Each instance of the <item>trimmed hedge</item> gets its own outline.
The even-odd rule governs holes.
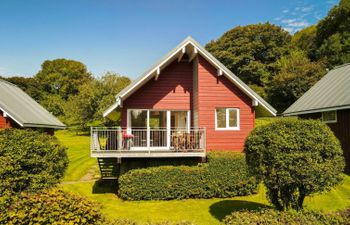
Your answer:
[[[122,175],[119,179],[119,189],[118,194],[122,199],[131,200],[162,200],[177,199],[200,198],[211,198],[215,197],[222,198],[247,195],[256,192],[258,182],[254,177],[249,175],[244,155],[239,153],[225,152],[208,153],[208,163],[198,164],[198,166],[164,166],[132,170]]]
[[[55,137],[35,131],[15,129],[6,129],[0,131],[0,196],[6,193],[19,193],[23,191],[30,192],[36,192],[51,187],[60,181],[68,164],[68,158],[66,152],[66,148],[61,145]]]
[[[345,211],[343,212],[327,214],[322,214],[318,212],[307,211],[301,212],[303,211],[278,211],[271,209],[265,209],[267,210],[255,211],[249,211],[247,210],[234,212],[230,215],[225,218],[223,222],[227,225],[259,225],[263,224],[274,225],[288,224],[299,225],[312,225],[316,224],[325,225],[337,225],[350,224],[350,210]]]
[[[79,224],[103,224],[107,222],[101,214],[99,205],[85,198],[75,194],[65,192],[58,189],[54,189],[52,190],[47,190],[37,194],[28,194],[22,193],[7,206],[5,211],[2,211],[0,218],[0,224]]]

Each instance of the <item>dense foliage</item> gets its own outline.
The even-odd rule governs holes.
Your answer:
[[[66,103],[62,104],[64,109],[65,118],[65,122],[69,124],[79,124],[81,128],[85,128],[88,122],[92,122],[98,120],[102,120],[102,116],[104,111],[115,102],[115,96],[125,87],[130,83],[130,79],[124,76],[120,76],[114,73],[108,72],[99,79],[93,79],[79,86],[78,90],[79,94],[70,96]],[[120,118],[115,118],[116,121]]]
[[[211,41],[206,45],[206,49],[210,52],[229,69],[233,72],[246,83],[261,94],[264,95],[264,89],[267,85],[269,81],[276,73],[278,69],[276,63],[277,60],[288,53],[290,49],[291,35],[280,27],[269,23],[259,24],[236,27],[228,31],[215,41]]]
[[[293,208],[298,210],[302,208],[305,197],[314,193],[325,191],[337,184],[342,180],[342,172],[344,168],[344,159],[342,155],[342,150],[339,142],[327,125],[319,121],[311,120],[301,120],[289,118],[277,121],[254,129],[245,142],[245,149],[247,163],[250,171],[263,181],[267,189],[267,195],[272,204],[279,210],[283,210]]]
[[[68,163],[68,159],[66,153],[65,148],[61,146],[57,139],[51,136],[34,131],[11,129],[0,130],[0,196],[4,195],[5,192],[14,193],[18,193],[24,191],[35,192],[54,185],[59,182],[60,179],[63,175]]]
[[[35,75],[35,79],[40,81],[41,88],[45,93],[50,94],[59,95],[61,98],[66,100],[71,95],[79,94],[78,87],[84,83],[92,78],[86,67],[83,63],[77,61],[64,59],[56,59],[54,60],[48,60],[44,62],[41,66],[41,70]]]
[[[35,194],[29,194],[23,193],[2,212],[0,216],[0,224],[63,224],[104,224],[105,221],[100,211],[100,207],[92,201],[78,195],[61,191],[57,189],[48,190]]]
[[[234,212],[230,215],[225,218],[223,222],[227,225],[259,225],[263,224],[274,225],[286,224],[301,225],[312,225],[316,224],[323,225],[337,225],[350,224],[350,210],[342,212],[329,214],[323,214],[318,212],[306,211],[302,212],[290,211],[278,211],[271,209],[263,209],[265,210],[253,211],[240,211]]]
[[[278,67],[280,68],[278,73],[274,76],[267,89],[269,101],[274,103],[274,107],[279,111],[282,112],[295,102],[299,98],[307,91],[319,80],[324,76],[327,72],[322,63],[318,62],[311,62],[303,51],[299,50],[293,50],[289,55],[281,57],[277,62]]]
[[[124,199],[130,200],[171,199],[204,198],[241,196],[251,194],[255,192],[257,187],[257,183],[254,177],[250,176],[246,165],[244,155],[236,153],[223,152],[221,153],[210,153],[208,157],[208,163],[200,164],[197,166],[164,166],[132,170],[122,175],[119,179],[119,196]]]
[[[350,62],[350,0],[341,0],[339,4],[331,9],[327,16],[319,22],[317,26],[316,38],[316,43],[318,47],[318,58],[322,59],[322,57],[326,61],[328,66],[332,68],[334,66]]]

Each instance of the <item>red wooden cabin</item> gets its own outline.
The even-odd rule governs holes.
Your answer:
[[[121,112],[121,128],[92,128],[92,157],[113,157],[118,158],[127,157],[204,157],[206,151],[217,150],[242,151],[245,139],[254,126],[255,116],[275,116],[277,111],[265,101],[194,40],[189,36],[169,53],[152,68],[133,82],[116,96],[116,102],[110,108],[105,111],[104,116],[113,119],[117,119]],[[123,134],[131,134],[127,139]]]

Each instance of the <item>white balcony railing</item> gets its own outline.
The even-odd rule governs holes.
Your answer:
[[[186,154],[189,156],[200,156],[205,155],[206,132],[204,128],[178,129],[173,129],[159,128],[153,129],[110,127],[112,128],[104,127],[91,127],[91,155],[94,157],[98,157],[104,154],[107,155],[114,155],[117,157],[118,154],[124,153],[124,155],[128,155],[144,153],[153,154],[156,158],[158,153],[162,153],[161,155],[165,157],[167,153],[180,156]],[[175,153],[182,153],[180,154],[173,154]],[[202,153],[200,154],[193,154],[195,153]]]

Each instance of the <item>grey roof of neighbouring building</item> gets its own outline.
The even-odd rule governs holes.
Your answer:
[[[295,115],[326,111],[330,110],[334,110],[345,109],[350,108],[350,63],[336,67],[330,71],[319,81],[309,90],[285,111],[282,115]]]
[[[51,128],[62,129],[66,127],[65,125],[28,95],[18,87],[15,85],[6,81],[0,79],[0,110],[7,114],[7,115],[22,127],[36,127]]]

